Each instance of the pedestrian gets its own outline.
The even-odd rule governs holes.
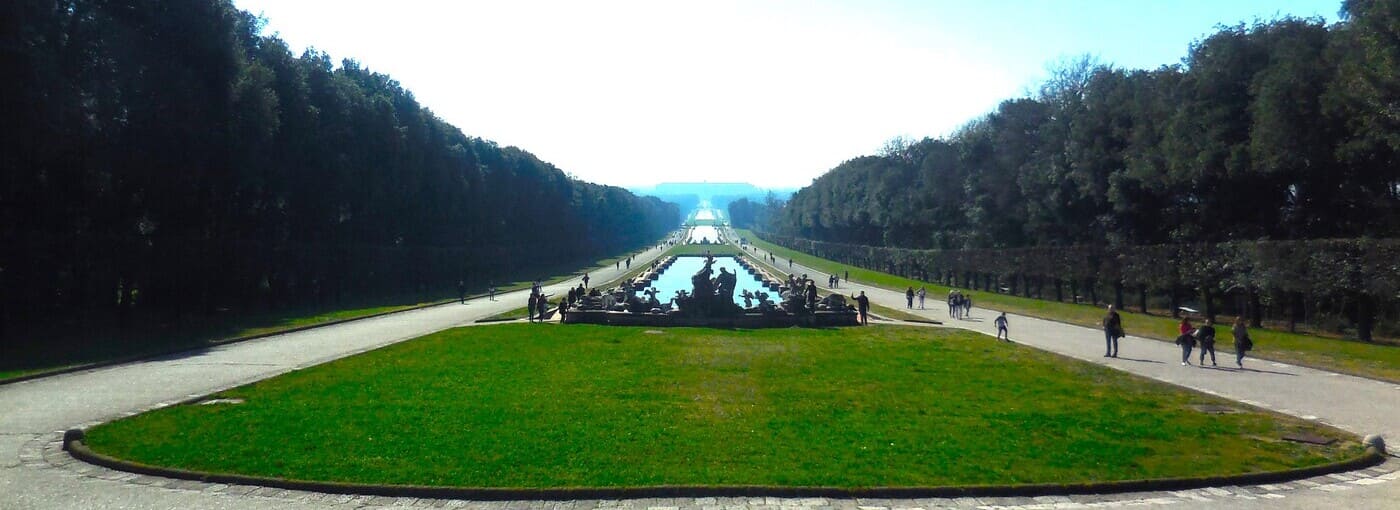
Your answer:
[[[913,302],[915,295],[915,290],[911,286],[906,289],[906,304],[908,309],[913,309]]]
[[[868,325],[869,300],[865,295],[864,291],[860,291],[860,295],[851,297],[857,302],[857,308],[861,325]]]
[[[1195,344],[1195,338],[1192,333],[1194,331],[1188,331],[1188,332],[1180,334],[1175,341],[1182,349],[1182,365],[1185,366],[1190,365],[1189,361],[1192,350]]]
[[[949,313],[951,318],[956,318],[957,306],[957,296],[956,291],[950,291],[947,300],[947,304]]]
[[[1232,328],[1232,333],[1234,340],[1234,348],[1237,360],[1237,366],[1242,369],[1242,361],[1247,351],[1252,350],[1253,345],[1248,333],[1248,329],[1245,323],[1244,316],[1237,317]]]
[[[527,320],[533,323],[534,319],[539,297],[536,293],[532,292],[528,298],[527,307]]]
[[[806,281],[805,295],[807,307],[809,311],[815,311],[818,295],[818,290],[814,280],[808,279]]]
[[[489,300],[491,301],[495,301],[496,288],[492,282],[488,282],[488,286]]]
[[[963,295],[964,317],[969,317],[973,304],[972,299],[969,295]]]
[[[465,296],[466,290],[464,281],[459,279],[457,283],[457,289],[459,296],[459,304],[465,304]]]
[[[925,300],[927,293],[926,287],[922,286],[917,292],[917,294],[919,305],[919,309],[924,310],[925,308]]]
[[[793,266],[793,259],[791,258],[789,258],[789,267],[792,268]]]
[[[1106,353],[1103,357],[1112,357],[1116,358],[1118,354],[1119,339],[1124,335],[1120,317],[1113,304],[1108,305],[1108,312],[1102,322],[1106,343]]]
[[[582,281],[584,286],[587,287],[589,283],[590,279],[590,276],[586,272],[583,276]]]
[[[1178,329],[1180,334],[1190,334],[1194,329],[1189,319],[1190,318],[1183,317],[1179,323]]]
[[[625,263],[626,268],[630,270],[630,267],[632,260],[631,256],[626,259],[626,265]]]
[[[1010,342],[1009,341],[1008,320],[1005,312],[1003,312],[995,319],[994,323],[997,330],[997,338]]]
[[[1199,341],[1200,346],[1199,355],[1199,365],[1203,367],[1207,352],[1211,357],[1212,366],[1217,366],[1216,362],[1215,349],[1216,331],[1210,318],[1207,318],[1201,327],[1197,329],[1196,335]]]
[[[615,261],[615,269],[620,269],[620,265],[621,261],[619,260],[620,261]]]
[[[849,282],[850,278],[849,277],[849,272],[848,270],[844,270],[843,277],[842,279],[848,282]]]

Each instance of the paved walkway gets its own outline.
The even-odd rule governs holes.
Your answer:
[[[134,508],[179,509],[464,507],[496,510],[604,508],[674,510],[689,508],[700,510],[892,510],[902,508],[1073,508],[1157,505],[1226,508],[1392,508],[1400,498],[1400,462],[1392,461],[1368,470],[1277,485],[1217,488],[1185,492],[1038,498],[977,498],[910,500],[858,500],[754,498],[704,498],[602,501],[481,502],[335,495],[172,480],[113,471],[75,461],[58,448],[62,430],[91,425],[456,326],[520,306],[528,293],[521,291],[501,295],[496,302],[478,298],[465,305],[450,304],[133,363],[0,386],[0,510]],[[1110,365],[1194,387],[1213,387],[1219,394],[1302,415],[1311,414],[1355,432],[1395,431],[1396,386],[1293,367],[1256,366],[1261,372],[1233,373],[1119,359]],[[1016,317],[1012,318],[1013,339],[1095,362],[1101,336],[1083,328]],[[1126,339],[1122,354],[1145,360],[1172,360],[1157,348],[1171,346],[1148,340]],[[903,306],[900,293],[858,286],[885,306]],[[986,329],[990,314],[977,312],[963,327]],[[625,271],[602,268],[591,271],[591,278],[602,282]],[[546,287],[554,294],[578,284],[577,279]],[[660,253],[653,249],[636,258],[643,264]],[[1246,389],[1273,384],[1272,391]],[[937,319],[940,310],[921,312]]]

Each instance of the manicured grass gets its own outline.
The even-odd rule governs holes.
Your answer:
[[[1256,348],[1248,354],[1258,357],[1395,382],[1400,382],[1400,347],[1378,343],[1374,344],[1252,327],[1249,332]],[[972,297],[975,307],[987,307],[1013,313],[1098,328],[1106,311],[1099,307],[975,291],[965,292]],[[818,270],[840,274],[849,270],[850,279],[863,283],[896,290],[926,285],[932,299],[948,295],[948,287],[842,264],[772,244],[757,238],[751,231],[739,230],[738,234],[762,250],[771,252],[785,262],[789,257],[798,263]],[[1177,320],[1169,317],[1125,311],[1121,314],[1125,330],[1132,335],[1172,342],[1177,335]],[[1218,345],[1224,351],[1233,352],[1227,325],[1217,325],[1224,341]],[[1199,325],[1199,319],[1192,322]]]
[[[102,425],[88,432],[88,444],[98,452],[154,465],[309,480],[481,487],[608,487],[659,485],[910,486],[1119,480],[1254,472],[1324,463],[1360,453],[1355,439],[1337,430],[1263,412],[1094,365],[956,330],[884,326],[862,328],[737,330],[512,324],[455,329],[223,392],[218,396],[245,399],[242,404],[176,406]],[[1329,448],[1279,441],[1280,435],[1299,430],[1342,439]],[[1202,404],[1228,405],[1244,412],[1208,415],[1191,407]]]

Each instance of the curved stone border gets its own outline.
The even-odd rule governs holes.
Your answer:
[[[63,434],[62,448],[76,459],[92,464],[129,473],[208,483],[256,486],[323,493],[416,498],[484,500],[556,500],[702,497],[861,498],[912,499],[918,498],[1027,497],[1179,491],[1212,487],[1272,484],[1369,468],[1385,462],[1386,456],[1377,449],[1368,447],[1363,454],[1354,458],[1322,465],[1271,472],[1189,478],[1178,478],[1059,484],[987,485],[961,486],[841,488],[837,487],[729,486],[655,486],[600,488],[578,487],[552,488],[468,488],[410,485],[388,485],[309,481],[245,475],[212,473],[155,466],[115,458],[94,452],[83,443],[85,432],[81,429],[71,429]]]

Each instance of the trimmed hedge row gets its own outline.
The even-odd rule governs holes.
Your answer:
[[[1292,241],[1265,241],[1112,247],[1099,245],[1048,246],[1010,249],[921,250],[826,242],[778,234],[754,232],[758,237],[778,245],[853,266],[954,286],[1045,298],[1048,286],[1056,300],[1077,300],[1085,292],[1089,301],[1100,303],[1100,291],[1113,292],[1112,301],[1122,308],[1126,289],[1136,290],[1138,307],[1146,312],[1150,297],[1167,301],[1174,314],[1184,300],[1199,301],[1210,318],[1223,311],[1245,314],[1256,327],[1265,318],[1287,319],[1290,329],[1305,320],[1340,319],[1343,325],[1354,327],[1359,339],[1370,341],[1378,323],[1392,324],[1400,311],[1400,239],[1335,239]]]

